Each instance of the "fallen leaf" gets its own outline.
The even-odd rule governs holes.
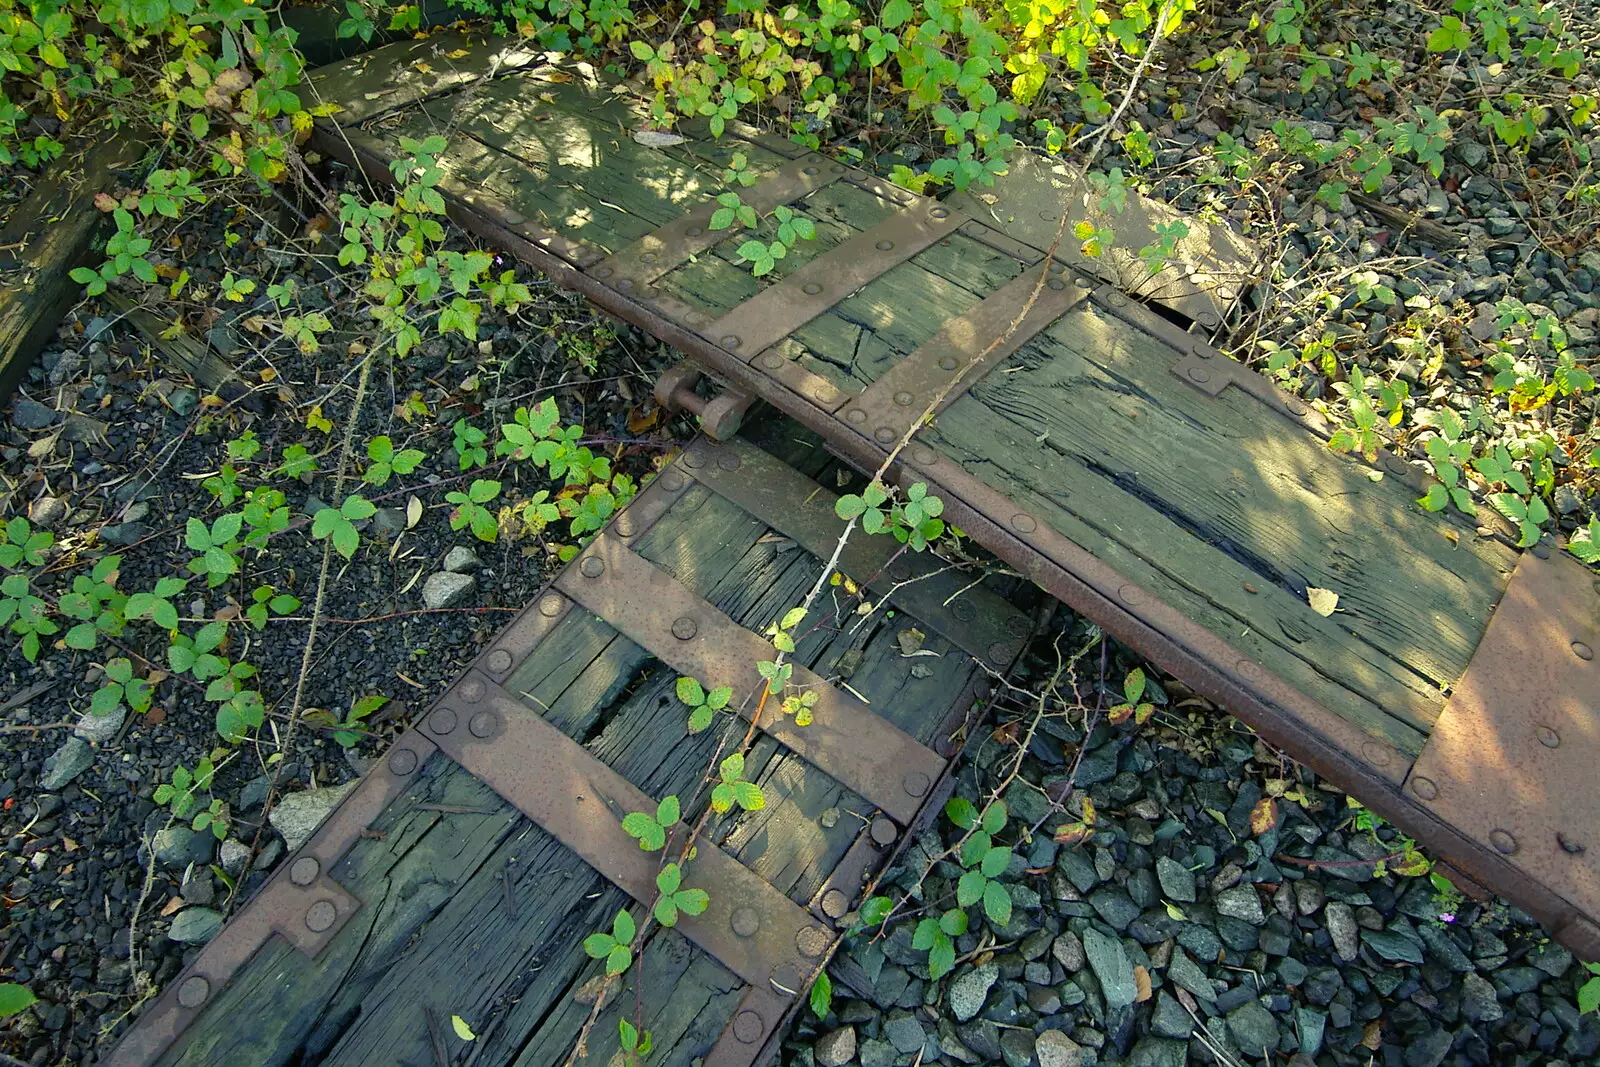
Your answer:
[[[1365,1025],[1363,1038],[1360,1044],[1375,1052],[1382,1046],[1382,1028],[1379,1020],[1374,1020]]]
[[[476,1036],[475,1034],[461,1016],[452,1014],[451,1019],[451,1025],[457,1037],[464,1041],[470,1041],[475,1040]]]
[[[423,504],[417,496],[413,495],[408,498],[406,509],[407,530],[416,526],[423,514]]]
[[[157,705],[151,707],[144,717],[144,721],[147,726],[157,726],[164,722],[167,715],[167,709],[163,706]]]
[[[627,428],[630,433],[638,434],[655,427],[659,423],[660,411],[658,407],[652,406],[642,412],[638,407],[630,408],[627,417]]]
[[[174,896],[168,900],[159,913],[161,917],[166,917],[175,913],[183,907],[184,902],[182,896]]]
[[[1152,985],[1148,970],[1142,966],[1134,966],[1133,971],[1136,984],[1136,1002],[1141,1003],[1149,1000],[1152,995]]]
[[[1264,834],[1275,827],[1278,820],[1277,801],[1271,796],[1260,798],[1253,807],[1250,814],[1250,826],[1253,834],[1258,835]]]
[[[1339,600],[1339,595],[1331,590],[1315,587],[1307,587],[1307,600],[1312,609],[1320,615],[1326,617],[1331,616],[1337,608]]]
[[[664,148],[684,143],[688,139],[682,135],[668,131],[646,130],[636,130],[632,136],[636,143],[653,148]]]
[[[1020,721],[1013,721],[996,728],[992,734],[994,740],[1004,745],[1013,746],[1019,744],[1021,726]]]

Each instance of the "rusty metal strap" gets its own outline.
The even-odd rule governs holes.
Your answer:
[[[362,904],[327,875],[373,821],[408,787],[418,769],[436,749],[431,740],[411,730],[397,740],[351,794],[333,812],[309,840],[282,865],[242,911],[235,915],[125,1033],[103,1062],[108,1067],[144,1067],[153,1064],[275,933],[312,959],[337,935]]]
[[[1011,354],[1088,297],[1091,281],[1083,275],[1073,275],[1056,263],[1044,286],[1039,288],[1039,271],[1027,270],[962,315],[947,322],[932,338],[895,364],[860,396],[843,407],[843,418],[858,431],[870,434],[877,443],[888,448],[900,440],[941,392],[947,390],[938,410],[949,405],[990,367]],[[1002,343],[997,343],[1014,323],[1018,325]],[[1028,308],[1036,288],[1039,296]]]
[[[899,547],[892,539],[856,537],[848,542],[839,562],[841,570],[891,600],[922,623],[980,661],[998,669],[1008,665],[1020,651],[1030,629],[1029,619],[1001,596],[926,553],[904,552],[890,565]],[[686,473],[821,559],[829,557],[845,524],[834,512],[836,495],[751,443],[737,439],[720,444],[701,436],[685,450],[681,462]]]
[[[646,906],[655,902],[660,856],[643,850],[621,827],[622,818],[632,811],[656,812],[657,802],[480,672],[470,669],[439,701],[420,727],[443,751],[573,851],[600,874]],[[678,930],[750,985],[782,991],[801,989],[836,936],[787,897],[712,843],[701,839],[687,877],[690,884],[706,889],[711,901],[701,916],[680,915]],[[667,843],[674,856],[684,843],[680,835]]]
[[[910,208],[845,241],[742,304],[699,332],[746,362],[849,297],[854,292],[946,236],[965,220],[965,216],[930,199],[920,198]]]
[[[751,688],[757,662],[774,658],[774,648],[605,531],[556,580],[555,587],[680,673],[697,678],[707,689],[728,684],[741,696]],[[936,753],[869,709],[862,701],[834,687],[800,665],[794,665],[793,686],[818,694],[811,725],[799,727],[770,700],[758,726],[766,733],[904,825],[917,813],[921,800],[945,763]],[[748,717],[755,710],[741,699],[739,710]]]
[[[713,201],[703,204],[595,264],[588,273],[624,291],[649,285],[689,260],[742,230],[738,224],[713,231],[709,223],[719,205]],[[796,201],[848,175],[849,167],[814,153],[781,166],[777,171],[739,194],[742,202],[764,217],[776,208]]]
[[[1407,778],[1406,791],[1442,819],[1590,917],[1600,919],[1600,792],[1591,785],[1600,763],[1600,603],[1600,580],[1567,553],[1543,548],[1547,558],[1524,553],[1480,643]]]

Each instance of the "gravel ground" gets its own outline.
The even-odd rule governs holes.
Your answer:
[[[146,715],[87,715],[106,658],[130,655],[143,671],[164,665],[166,640],[147,623],[129,626],[117,647],[90,653],[49,647],[30,665],[13,639],[0,652],[0,797],[1,977],[30,986],[41,1001],[0,1030],[0,1050],[31,1064],[85,1064],[101,1036],[133,1003],[135,970],[160,986],[214,933],[224,912],[293,848],[415,710],[426,706],[541,583],[556,561],[557,533],[489,545],[449,526],[445,492],[463,487],[450,426],[463,416],[485,430],[509,420],[513,408],[554,396],[566,422],[584,422],[592,444],[638,478],[690,427],[628,421],[664,352],[526,271],[535,298],[512,318],[486,314],[478,343],[433,340],[373,378],[356,432],[357,449],[379,432],[428,455],[416,471],[364,491],[382,508],[362,531],[374,541],[347,563],[335,555],[324,625],[304,695],[304,707],[342,712],[358,696],[391,698],[367,723],[373,736],[346,750],[324,726],[300,730],[281,777],[287,795],[258,841],[272,743],[218,753],[211,708],[194,682],[165,681]],[[236,626],[232,657],[259,666],[273,737],[283,728],[301,660],[322,553],[304,517],[335,493],[328,473],[293,479],[268,476],[289,444],[303,443],[331,473],[353,398],[357,345],[374,333],[371,322],[353,318],[349,292],[314,260],[300,217],[272,199],[221,202],[177,229],[163,261],[182,262],[193,277],[182,298],[154,307],[164,322],[179,316],[237,367],[243,382],[215,407],[110,305],[91,301],[77,309],[11,403],[0,446],[10,514],[27,514],[56,535],[58,549],[36,586],[59,593],[95,557],[121,554],[119,589],[144,589],[186,565],[185,521],[223,513],[202,479],[219,471],[227,441],[253,430],[263,447],[255,462],[239,464],[241,488],[270,483],[286,492],[293,523],[239,578],[211,591],[193,580],[180,610],[196,620],[231,611],[263,582],[302,599],[304,607],[260,631]],[[191,769],[208,753],[222,764],[212,795],[224,802],[233,827],[225,841],[170,821],[151,794],[180,765]],[[249,318],[272,315],[264,290],[288,278],[297,279],[302,306],[328,314],[333,329],[318,355],[307,357],[270,330],[254,334]],[[257,300],[207,302],[224,271],[258,280]],[[507,471],[505,497],[548,488],[534,471]],[[313,408],[333,424],[329,433],[306,426]],[[424,505],[420,519],[408,529],[407,503],[414,496]],[[407,420],[398,411],[413,396],[426,407]]]

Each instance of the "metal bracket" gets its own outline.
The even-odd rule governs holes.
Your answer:
[[[589,274],[621,288],[620,281],[629,280],[635,286],[646,287],[708,249],[743,230],[739,224],[712,231],[709,223],[718,206],[714,201],[696,207],[589,268]],[[764,217],[777,207],[790,204],[846,176],[850,168],[813,153],[782,166],[769,177],[738,193],[742,202]]]
[[[753,401],[749,395],[731,388],[708,400],[695,393],[695,384],[704,376],[696,366],[687,362],[680,362],[662,373],[653,387],[653,396],[660,406],[670,411],[686,411],[698,417],[701,429],[706,436],[718,441],[730,440],[736,435],[745,414]]]
[[[554,586],[675,670],[698,679],[708,688],[726,684],[747,690],[754,664],[773,655],[772,646],[604,531],[557,578]],[[770,701],[758,724],[760,729],[903,824],[913,817],[944,762],[938,755],[846,693],[797,664],[791,680],[796,687],[818,693],[811,724],[801,728]],[[743,700],[737,710],[748,719],[755,709]]]
[[[1404,790],[1430,811],[1568,902],[1581,914],[1600,915],[1600,791],[1578,784],[1593,781],[1600,757],[1600,580],[1565,552],[1544,547],[1523,554],[1480,643],[1407,778]]]
[[[924,554],[897,552],[897,545],[878,538],[852,538],[838,562],[843,571],[881,595],[886,595],[916,619],[993,669],[1004,669],[1020,652],[1029,632],[1029,620],[1003,597]],[[750,443],[737,439],[719,444],[697,439],[685,451],[680,462],[690,476],[822,559],[832,552],[844,524],[834,513],[835,494]]]
[[[949,320],[933,337],[887,370],[864,393],[841,409],[845,422],[887,448],[900,440],[943,391],[939,411],[955,400],[993,364],[1005,358],[1087,298],[1092,281],[1083,275],[1069,277],[1063,265],[1053,263],[1046,283],[1040,287],[1039,271],[1029,269],[960,316]]]
[[[655,901],[659,858],[643,850],[621,827],[622,817],[632,811],[655,812],[657,802],[481,673],[469,670],[439,701],[420,727],[443,751],[581,857],[592,868],[646,906]],[[677,929],[750,985],[800,990],[836,937],[775,888],[710,842],[696,841],[695,879],[716,889],[704,914],[681,917]],[[682,828],[666,845],[671,854],[685,845]]]
[[[949,234],[966,219],[963,215],[932,200],[907,194],[922,202],[847,240],[785,277],[779,284],[767,288],[700,331],[702,335],[747,362],[888,271]]]
[[[236,914],[167,987],[159,999],[143,1013],[103,1061],[108,1067],[147,1067],[155,1062],[273,935],[282,936],[308,957],[316,958],[362,904],[328,876],[365,829],[413,782],[416,772],[437,749],[431,740],[410,730],[391,746],[386,754],[304,845],[285,861],[243,910]]]

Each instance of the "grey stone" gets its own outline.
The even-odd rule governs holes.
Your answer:
[[[38,784],[41,790],[51,792],[61,789],[80,775],[93,764],[94,752],[88,742],[77,736],[71,736],[53,754],[44,760],[43,771]]]
[[[1533,992],[1546,977],[1540,970],[1530,967],[1504,967],[1495,972],[1494,977],[1504,984],[1514,995]]]
[[[1562,945],[1552,941],[1539,947],[1529,954],[1528,959],[1531,964],[1554,978],[1561,978],[1571,966],[1573,959],[1572,953]]]
[[[1393,930],[1363,930],[1360,937],[1364,944],[1382,959],[1394,962],[1403,962],[1420,965],[1424,962],[1422,948],[1417,942]]]
[[[992,1063],[1003,1057],[998,1028],[994,1022],[984,1019],[979,1019],[960,1027],[957,1031],[961,1041],[981,1062]]]
[[[1061,1030],[1052,1029],[1041,1032],[1036,1039],[1035,1052],[1039,1067],[1081,1067],[1085,1060],[1085,1050]]]
[[[823,1035],[814,1046],[815,1062],[821,1067],[843,1067],[853,1059],[857,1050],[857,1037],[854,1027],[846,1026]]]
[[[1237,919],[1259,926],[1265,922],[1265,916],[1258,893],[1253,885],[1245,884],[1225,891],[1213,897],[1213,905],[1219,914]]]
[[[1217,994],[1214,986],[1201,967],[1181,949],[1175,949],[1166,973],[1168,979],[1195,996],[1208,1001],[1214,1000]]]
[[[1141,910],[1123,890],[1111,887],[1104,887],[1089,896],[1088,901],[1105,922],[1119,932],[1125,931],[1132,922],[1139,917]]]
[[[42,496],[31,502],[28,509],[28,519],[34,526],[46,529],[53,528],[67,517],[69,510],[67,503],[58,497]]]
[[[1126,1062],[1127,1067],[1184,1067],[1188,1061],[1186,1042],[1154,1036],[1147,1036],[1140,1039],[1133,1047]]]
[[[1075,888],[1081,893],[1089,893],[1100,880],[1092,862],[1082,851],[1066,847],[1057,854],[1055,867],[1064,874]]]
[[[1306,964],[1291,956],[1281,960],[1277,967],[1277,972],[1286,987],[1298,987],[1305,981],[1309,973]]]
[[[1191,922],[1183,925],[1178,934],[1178,941],[1198,959],[1208,962],[1214,962],[1222,953],[1223,945],[1221,940],[1214,931],[1196,922]]]
[[[192,864],[204,864],[210,861],[216,841],[211,831],[195,831],[187,823],[175,821],[170,825],[165,825],[154,834],[151,845],[156,860],[170,868],[181,870]],[[165,823],[165,817],[159,812],[155,815]]]
[[[1471,168],[1481,167],[1487,160],[1488,156],[1487,148],[1475,141],[1463,139],[1454,145],[1456,154],[1463,164]]]
[[[1347,903],[1333,902],[1326,905],[1324,912],[1324,923],[1331,937],[1337,954],[1342,961],[1351,962],[1355,960],[1359,949],[1359,933],[1353,910]]]
[[[219,862],[225,872],[232,877],[236,877],[244,870],[244,866],[249,857],[250,851],[249,847],[236,839],[230,838],[223,841],[219,850]]]
[[[360,782],[352,781],[339,786],[306,790],[282,796],[269,815],[269,822],[283,837],[290,851],[298,849],[311,835],[325,818]]]
[[[1125,887],[1132,902],[1142,910],[1152,907],[1161,899],[1155,875],[1147,868],[1134,871],[1128,879]]]
[[[1056,938],[1051,947],[1051,954],[1067,973],[1075,973],[1082,969],[1086,962],[1086,957],[1083,946],[1077,935],[1067,931]]]
[[[105,744],[113,740],[121,729],[126,718],[127,708],[124,703],[119,702],[116,708],[108,714],[96,714],[92,710],[84,712],[79,718],[74,728],[74,736],[95,745]]]
[[[892,1067],[896,1057],[896,1050],[889,1042],[877,1039],[868,1039],[860,1043],[859,1052],[861,1067]]]
[[[43,404],[24,397],[17,397],[13,405],[11,421],[16,428],[24,430],[39,430],[47,428],[56,421],[57,412]]]
[[[995,963],[987,963],[966,973],[951,983],[947,996],[951,1012],[958,1021],[965,1022],[976,1016],[983,1008],[988,992],[998,978],[999,970]]]
[[[914,1053],[923,1047],[926,1035],[922,1025],[914,1018],[908,1015],[901,1015],[884,1020],[883,1035],[901,1053]]]
[[[451,548],[447,553],[443,562],[444,570],[451,573],[460,574],[470,573],[482,567],[482,562],[471,548],[458,545]]]
[[[424,583],[421,595],[424,605],[432,611],[457,605],[470,596],[475,587],[475,580],[469,575],[442,571],[431,574]]]
[[[209,868],[196,866],[181,883],[180,892],[184,902],[197,905],[211,905],[215,898],[215,889]]]
[[[195,944],[202,944],[211,940],[223,926],[224,917],[219,911],[206,907],[188,907],[178,912],[174,918],[168,932],[169,939],[176,942]]]
[[[1102,987],[1108,1010],[1112,1011],[1132,1005],[1137,997],[1137,986],[1132,967],[1120,941],[1109,937],[1090,927],[1084,931],[1083,940],[1088,963]]]
[[[1157,858],[1155,869],[1162,891],[1170,900],[1183,903],[1193,903],[1196,899],[1196,887],[1194,874],[1181,864],[1167,856]]]
[[[1441,1028],[1433,1028],[1419,1039],[1410,1041],[1405,1049],[1404,1060],[1406,1067],[1438,1067],[1448,1053],[1453,1042],[1453,1036]]]
[[[1164,990],[1157,994],[1155,1007],[1151,1020],[1151,1031],[1158,1036],[1176,1039],[1187,1040],[1193,1031],[1193,1019],[1176,999]]]
[[[407,528],[407,517],[402,509],[385,507],[377,510],[370,521],[369,532],[375,537],[385,541],[391,541]]]
[[[1263,1048],[1269,1053],[1278,1047],[1279,1038],[1277,1022],[1272,1013],[1258,999],[1252,999],[1226,1015],[1228,1028],[1235,1041],[1251,1060],[1261,1055]]]
[[[238,801],[240,810],[246,810],[261,806],[265,801],[271,788],[272,778],[268,775],[264,775],[251,780],[241,789]]]
[[[1000,1041],[1003,1062],[1009,1067],[1029,1067],[1033,1059],[1035,1044],[1035,1040],[1032,1034],[1027,1032],[1008,1028],[1001,1032]]]
[[[1485,228],[1491,237],[1506,237],[1511,235],[1518,229],[1518,223],[1515,219],[1500,217],[1491,217],[1484,220]]]
[[[1504,1015],[1493,986],[1488,980],[1475,973],[1470,973],[1463,980],[1461,990],[1461,1012],[1472,1022],[1487,1022],[1501,1019]]]
[[[1430,923],[1422,923],[1417,930],[1434,961],[1457,973],[1467,973],[1473,969],[1472,963],[1465,953],[1457,946],[1446,929]]]
[[[285,851],[284,842],[279,838],[274,836],[268,838],[258,851],[253,865],[253,869],[262,871],[269,870],[283,855]]]
[[[1309,1007],[1297,1006],[1295,1010],[1296,1027],[1299,1039],[1299,1051],[1307,1056],[1315,1056],[1321,1049],[1327,1021],[1326,1014]]]

